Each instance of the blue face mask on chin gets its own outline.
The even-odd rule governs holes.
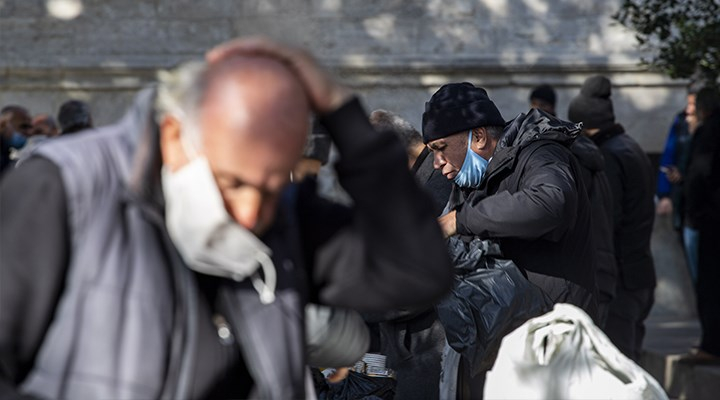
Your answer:
[[[472,141],[472,129],[468,135],[468,143],[466,155],[462,167],[454,179],[454,182],[459,186],[465,188],[475,188],[479,187],[485,171],[489,162],[475,152],[471,149]]]
[[[17,149],[22,149],[20,148],[24,147],[27,142],[27,138],[23,135],[18,132],[13,132],[11,137],[8,142],[9,142],[10,147]]]

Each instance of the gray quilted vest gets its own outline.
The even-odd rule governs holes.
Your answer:
[[[65,137],[37,146],[29,156],[42,156],[54,162],[60,169],[67,200],[71,255],[64,291],[31,371],[22,385],[22,392],[44,398],[79,399],[180,399],[190,397],[198,323],[196,283],[191,271],[183,264],[165,230],[159,181],[161,165],[157,129],[153,121],[154,90],[145,90],[139,94],[132,108],[119,123],[84,134]],[[306,274],[298,257],[297,232],[289,228],[285,236],[276,236],[270,244],[278,274],[276,302],[263,305],[249,282],[226,282],[218,294],[223,300],[223,312],[229,320],[255,384],[255,397],[278,399],[315,397],[305,364],[304,317]]]
[[[90,399],[144,399],[183,396],[183,388],[165,387],[169,377],[175,382],[179,371],[168,371],[168,365],[179,365],[184,363],[172,358],[171,343],[182,343],[182,329],[172,329],[181,320],[174,315],[178,305],[174,290],[178,282],[190,279],[188,270],[178,267],[176,255],[161,226],[163,216],[136,197],[144,195],[135,185],[146,177],[133,176],[133,165],[146,160],[133,160],[148,155],[136,150],[141,132],[135,136],[128,134],[147,121],[153,93],[146,91],[140,94],[133,109],[117,124],[99,129],[88,134],[66,137],[38,147],[33,153],[53,161],[60,169],[67,198],[71,253],[65,287],[51,324],[36,358],[34,367],[22,385],[22,392],[44,398]],[[187,362],[182,373],[187,374]]]

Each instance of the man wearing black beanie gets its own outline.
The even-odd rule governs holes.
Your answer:
[[[645,330],[644,324],[654,301],[653,295],[656,278],[650,247],[650,240],[654,219],[654,174],[649,159],[637,143],[625,132],[623,127],[616,123],[611,98],[611,82],[604,76],[592,76],[585,81],[579,94],[571,101],[568,114],[571,121],[584,123],[583,131],[602,151],[605,161],[605,170],[613,195],[613,206],[614,244],[618,273],[616,296],[609,304],[605,332],[619,350],[633,360],[639,360]]]
[[[554,302],[575,304],[596,318],[595,249],[592,242],[590,205],[581,175],[581,167],[568,148],[580,133],[581,125],[560,120],[538,109],[533,109],[506,123],[485,90],[468,83],[453,83],[442,86],[427,103],[423,119],[423,139],[434,154],[434,167],[455,183],[445,214],[438,220],[446,236],[478,237],[497,241],[505,255],[526,271],[529,279],[543,289]],[[470,396],[478,389],[473,387]]]
[[[576,304],[594,316],[596,310],[594,268],[595,252],[591,244],[590,209],[579,165],[568,148],[580,133],[581,125],[560,120],[536,108],[506,123],[485,90],[468,83],[453,83],[442,86],[427,103],[423,119],[423,139],[434,154],[434,167],[455,183],[446,214],[438,219],[446,235],[475,236],[497,240],[506,256],[510,258],[520,267],[539,276],[559,278],[577,296],[565,296],[561,301]],[[552,297],[559,290],[549,280],[547,285],[540,283]]]
[[[591,244],[590,209],[579,165],[568,149],[580,132],[581,125],[562,121],[542,111],[534,109],[506,123],[485,90],[468,83],[455,83],[442,86],[426,104],[426,110],[423,116],[423,140],[434,153],[434,167],[456,183],[448,207],[449,212],[439,219],[446,237],[456,234],[495,239],[500,243],[504,253],[523,269],[547,277],[559,278],[575,296],[564,297],[562,301],[576,304],[593,315],[595,311],[594,249]],[[551,283],[544,288],[553,296],[559,288]]]

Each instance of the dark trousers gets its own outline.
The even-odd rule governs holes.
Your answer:
[[[654,289],[652,288],[629,290],[619,285],[616,296],[609,305],[607,320],[605,326],[605,332],[609,338],[618,349],[629,358],[637,362],[639,360],[642,348],[642,343],[645,333],[645,327],[644,322],[648,315],[652,307],[654,300]]]
[[[715,221],[711,223],[706,222],[699,230],[698,265],[698,273],[696,290],[697,294],[697,308],[702,330],[700,349],[716,356],[720,357],[720,237],[720,222]]]

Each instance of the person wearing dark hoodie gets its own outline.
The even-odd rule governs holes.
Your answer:
[[[459,235],[464,238],[478,237],[497,241],[506,257],[527,273],[529,279],[544,290],[555,303],[569,303],[578,306],[595,318],[597,313],[595,270],[595,249],[592,241],[591,208],[581,176],[581,167],[568,148],[580,133],[580,125],[563,121],[535,108],[506,123],[501,114],[484,89],[465,82],[445,84],[427,101],[423,121],[423,139],[433,152],[434,167],[455,183],[449,200],[446,214],[438,219],[445,236]],[[481,392],[480,380],[471,379],[470,398]],[[461,363],[459,377],[467,376],[467,368]]]
[[[599,327],[603,328],[608,315],[609,305],[615,295],[617,279],[617,264],[615,259],[613,237],[613,198],[608,179],[605,172],[604,159],[600,150],[587,136],[579,135],[570,148],[582,167],[582,176],[587,189],[592,209],[592,216],[593,238],[597,253],[596,272],[596,278],[598,289],[598,317],[595,322]],[[547,83],[534,88],[529,97],[531,108],[537,108],[556,117],[556,95],[554,89]]]
[[[621,125],[616,123],[611,98],[611,82],[604,76],[592,76],[584,82],[580,94],[571,101],[569,108],[569,119],[574,122],[583,122],[583,131],[602,151],[605,161],[605,169],[613,196],[613,222],[615,257],[618,269],[618,279],[616,296],[610,304],[605,332],[619,350],[633,360],[639,360],[644,331],[644,322],[653,304],[656,278],[650,243],[654,219],[654,173],[649,159],[636,141],[629,136]]]

